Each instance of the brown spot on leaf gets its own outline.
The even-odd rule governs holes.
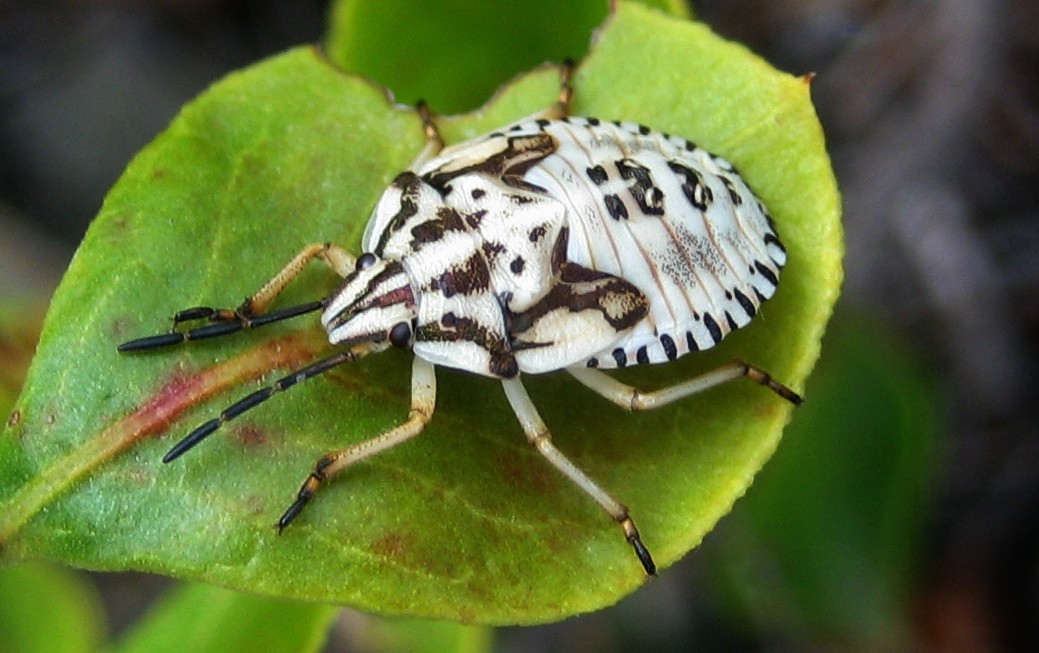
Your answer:
[[[557,494],[559,490],[557,473],[539,459],[534,460],[530,457],[511,454],[498,457],[498,472],[507,487],[518,492],[532,491],[549,496]]]
[[[391,559],[398,560],[405,557],[410,547],[407,537],[398,532],[389,532],[373,542],[371,546],[371,550],[374,554]]]
[[[243,445],[250,446],[258,446],[266,444],[267,438],[265,431],[252,424],[247,424],[240,427],[236,430],[236,434],[239,440]]]
[[[6,422],[8,427],[13,427],[20,423],[22,414],[20,410],[15,410],[11,412],[11,413]]]

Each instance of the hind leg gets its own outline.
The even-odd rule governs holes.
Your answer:
[[[796,405],[802,403],[801,396],[775,380],[764,370],[756,366],[737,360],[696,377],[662,389],[646,393],[617,380],[600,370],[581,366],[572,366],[566,370],[582,384],[624,409],[632,411],[653,409],[737,379],[746,378],[770,389],[778,395]]]

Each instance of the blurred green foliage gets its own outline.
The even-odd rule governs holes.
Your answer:
[[[877,323],[848,311],[837,316],[827,335],[823,354],[806,390],[806,401],[784,436],[784,443],[762,471],[750,492],[725,519],[705,551],[718,588],[732,626],[743,623],[750,631],[784,637],[799,650],[826,645],[847,651],[916,649],[911,619],[934,466],[939,409],[936,384],[914,352]]]
[[[345,70],[361,74],[392,90],[397,101],[411,106],[424,99],[436,113],[451,114],[477,109],[504,83],[519,74],[547,63],[582,59],[588,52],[592,33],[608,15],[608,0],[533,0],[499,3],[476,0],[441,0],[437,2],[417,2],[413,0],[381,0],[377,2],[339,0],[333,4],[330,29],[324,48],[329,57]],[[687,4],[680,0],[645,0],[641,3],[659,8],[675,16],[688,16]]]

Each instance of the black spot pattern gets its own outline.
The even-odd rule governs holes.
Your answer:
[[[775,286],[778,284],[778,280],[774,272],[759,261],[755,261],[754,264],[755,268],[771,285]]]
[[[507,251],[504,245],[498,242],[492,241],[484,241],[481,246],[482,251],[489,264],[493,262],[497,256]]]
[[[629,189],[633,199],[645,215],[660,216],[664,214],[662,191],[654,185],[650,169],[629,158],[625,158],[614,162],[621,178],[630,182]]]
[[[454,209],[449,207],[441,207],[437,212],[437,219],[428,220],[412,227],[411,232],[412,239],[411,246],[416,250],[420,249],[422,245],[441,240],[448,231],[461,231],[465,229],[462,216]]]
[[[531,230],[528,235],[528,239],[533,243],[537,243],[546,235],[547,229],[543,224]]]
[[[703,322],[715,344],[719,343],[723,337],[720,327],[711,314],[705,314],[703,318]]]
[[[421,325],[415,331],[416,341],[441,342],[449,342],[468,341],[476,344],[488,352],[490,358],[488,368],[491,374],[505,378],[512,378],[519,373],[518,364],[508,345],[497,333],[469,317],[459,316],[453,312],[443,314],[438,324],[437,322]]]
[[[661,344],[668,359],[672,361],[676,359],[678,354],[676,344],[669,334],[662,334],[659,339]]]
[[[627,364],[627,356],[623,348],[617,348],[613,350],[612,355],[616,363],[617,367],[625,367]]]
[[[459,265],[447,269],[438,276],[430,281],[429,290],[440,291],[444,297],[451,297],[457,294],[464,295],[472,295],[487,290],[490,286],[490,273],[483,257],[475,253]]]
[[[597,166],[587,168],[586,173],[592,182],[597,185],[601,185],[608,180],[608,175],[605,169],[600,165],[595,165]]]
[[[478,229],[480,225],[487,213],[487,210],[482,209],[472,213],[464,215],[464,222],[470,229],[474,230]]]
[[[615,194],[608,194],[603,197],[605,207],[611,218],[615,220],[628,219],[629,215],[626,207],[621,199]]]
[[[774,234],[766,233],[763,239],[766,245],[773,245],[783,252],[785,253],[785,248]]]
[[[756,309],[752,301],[743,293],[739,290],[735,288],[734,294],[738,303],[739,303],[749,317],[753,318],[756,313]]]
[[[699,348],[695,340],[691,331],[687,331],[686,336],[687,346],[690,352],[695,352],[699,350]]]
[[[681,188],[686,199],[696,208],[701,211],[706,211],[713,199],[713,195],[710,190],[704,183],[700,173],[676,161],[669,161],[668,166],[675,174],[682,178]]]
[[[730,200],[734,206],[741,206],[743,203],[743,198],[738,192],[732,180],[724,176],[720,177],[728,193]]]

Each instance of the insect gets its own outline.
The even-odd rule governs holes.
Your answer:
[[[594,499],[620,527],[648,575],[657,568],[626,508],[558,450],[521,381],[521,375],[565,370],[582,384],[621,407],[633,411],[658,407],[738,378],[747,377],[797,405],[802,398],[758,367],[740,360],[670,387],[647,393],[618,381],[601,370],[668,361],[717,345],[728,333],[749,323],[767,298],[773,296],[787,256],[765,207],[728,162],[687,141],[637,124],[571,116],[571,65],[563,65],[558,102],[531,117],[470,141],[445,148],[429,110],[419,104],[427,144],[410,169],[397,176],[379,199],[362,238],[364,252],[356,259],[334,243],[308,245],[237,309],[190,308],[176,313],[171,332],[122,343],[120,351],[145,350],[229,334],[317,311],[336,353],[244,397],[184,437],[162,459],[168,464],[225,424],[280,392],[336,366],[394,346],[413,351],[410,413],[405,422],[379,435],[321,456],[276,525],[279,532],[289,525],[328,480],[351,465],[417,436],[434,415],[437,365],[498,379],[528,440],[557,469]],[[343,281],[322,300],[276,310],[267,310],[282,290],[315,258],[325,262]],[[182,330],[178,326],[199,320],[209,323]]]

